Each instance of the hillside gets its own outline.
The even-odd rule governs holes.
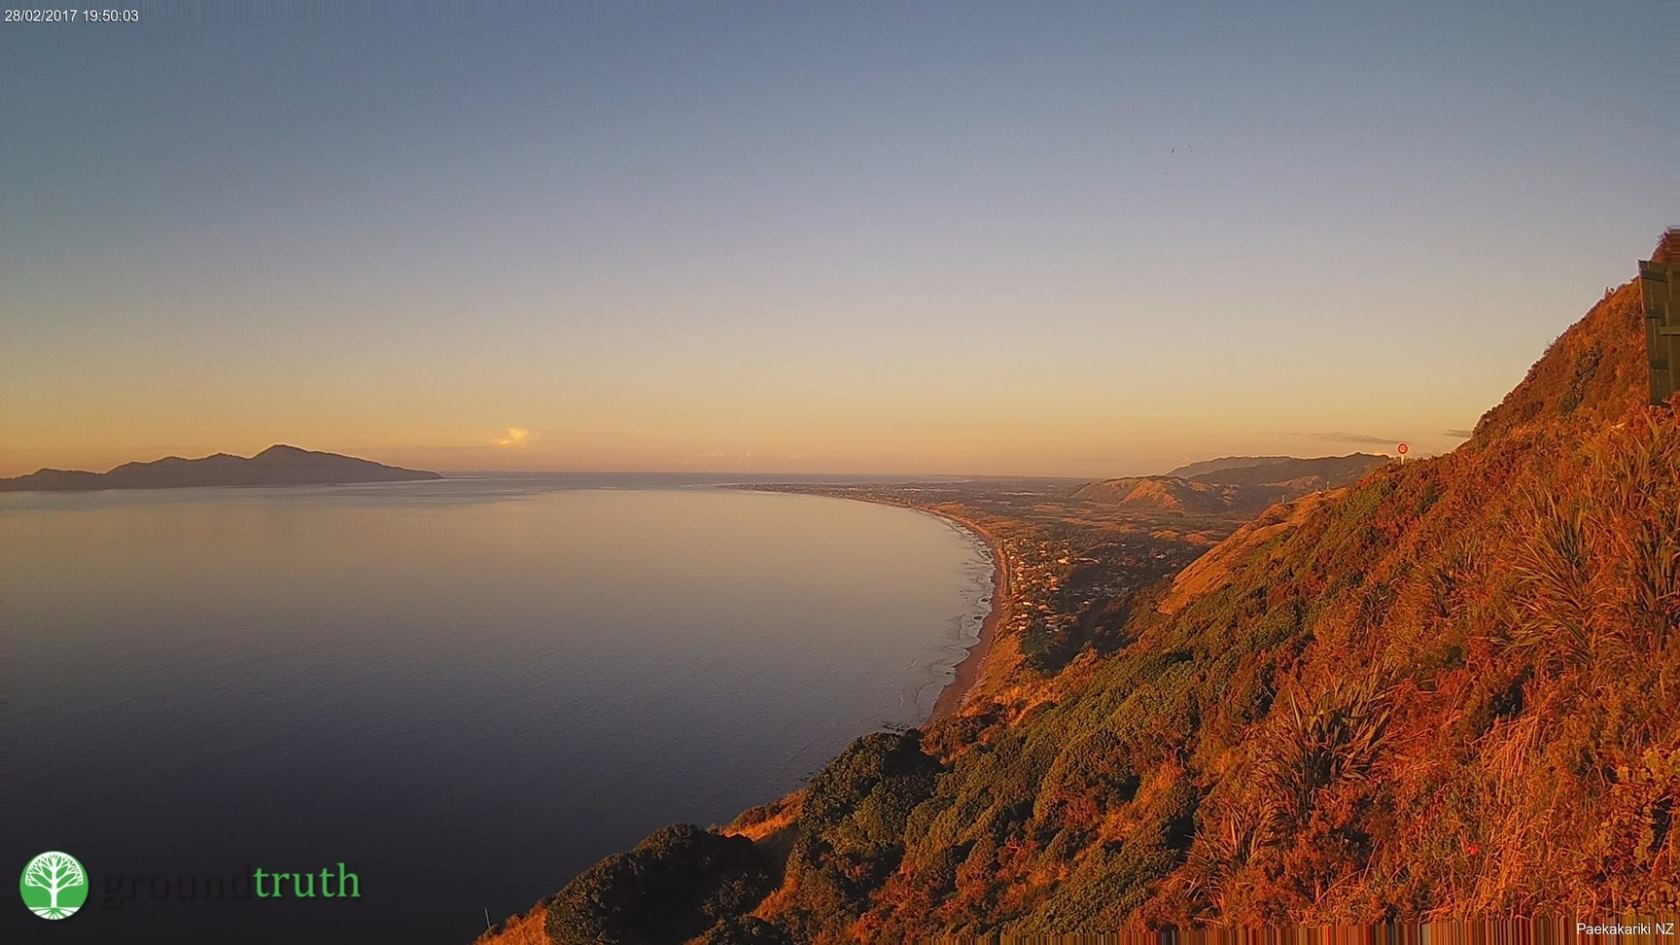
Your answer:
[[[333,453],[306,450],[284,445],[274,445],[247,459],[222,452],[197,459],[171,457],[149,462],[131,462],[102,473],[46,469],[24,476],[0,480],[0,491],[81,491],[111,489],[150,489],[202,486],[253,486],[327,484],[441,479],[438,473],[400,468]]]
[[[1175,613],[1202,594],[1230,580],[1233,567],[1251,563],[1268,541],[1304,523],[1308,516],[1326,503],[1339,500],[1346,492],[1338,490],[1333,492],[1319,492],[1289,503],[1281,503],[1270,508],[1240,528],[1232,535],[1178,573],[1156,609],[1166,614]]]
[[[1263,506],[1269,502],[1268,497],[1255,490],[1246,490],[1233,486],[1224,486],[1174,477],[1147,476],[1113,479],[1087,484],[1074,492],[1074,498],[1104,504],[1133,508],[1147,508],[1165,511],[1207,514],[1229,512],[1252,506]]]
[[[1675,405],[1645,406],[1644,324],[1635,283],[1611,292],[1558,340],[1458,451],[1414,464],[1384,464],[1348,487],[1272,510],[1182,573],[1155,606],[1116,607],[1100,641],[1055,672],[978,692],[959,715],[917,731],[860,738],[797,794],[718,833],[667,830],[588,871],[517,924],[528,935],[540,918],[550,942],[836,943],[909,941],[944,934],[1095,932],[1208,923],[1323,923],[1501,915],[1628,915],[1680,902],[1680,833],[1671,829],[1680,786],[1680,429]]]
[[[1356,453],[1348,455],[1301,459],[1289,457],[1266,457],[1255,463],[1244,463],[1235,458],[1211,461],[1221,465],[1188,473],[1184,466],[1167,475],[1181,476],[1197,482],[1250,486],[1274,485],[1296,488],[1303,492],[1352,484],[1372,469],[1393,461],[1390,457],[1376,454]]]
[[[1165,475],[1115,478],[1088,483],[1075,491],[1072,498],[1105,505],[1199,515],[1253,514],[1277,502],[1292,499],[1311,492],[1350,484],[1374,468],[1392,461],[1386,456],[1357,453],[1346,456],[1305,459],[1290,457],[1228,457],[1189,464]]]

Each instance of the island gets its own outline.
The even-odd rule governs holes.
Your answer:
[[[153,461],[124,463],[104,473],[44,468],[32,474],[0,480],[0,491],[86,491],[110,489],[151,489],[214,486],[280,486],[435,480],[444,478],[438,473],[397,467],[334,453],[308,450],[278,443],[248,458],[221,452],[192,460],[173,456]]]

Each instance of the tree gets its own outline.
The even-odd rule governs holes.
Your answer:
[[[59,907],[58,896],[65,889],[87,883],[81,865],[73,858],[61,852],[48,852],[37,857],[27,866],[23,882],[28,886],[32,886],[46,891],[49,897],[49,905],[33,910],[44,918],[61,918],[73,911]]]

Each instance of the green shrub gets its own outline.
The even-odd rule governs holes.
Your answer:
[[[660,945],[685,942],[721,921],[747,912],[775,886],[769,866],[748,839],[718,835],[691,825],[675,825],[656,831],[629,852],[608,857],[573,880],[549,903],[546,928],[555,945]]]

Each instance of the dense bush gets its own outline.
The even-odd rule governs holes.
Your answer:
[[[769,868],[750,840],[721,836],[690,825],[676,825],[656,831],[629,852],[608,857],[570,882],[549,904],[547,930],[555,945],[675,945],[707,931],[721,920],[732,918],[750,909],[775,885]]]
[[[770,923],[752,916],[746,916],[726,920],[713,927],[698,941],[698,945],[792,945],[792,941],[785,931]]]
[[[921,749],[920,733],[914,730],[903,733],[879,733],[857,740],[816,775],[807,787],[798,833],[786,868],[793,893],[783,921],[798,942],[834,941],[835,930],[855,920],[867,908],[871,894],[897,868],[903,856],[908,822],[915,807],[932,794],[941,765]]]

